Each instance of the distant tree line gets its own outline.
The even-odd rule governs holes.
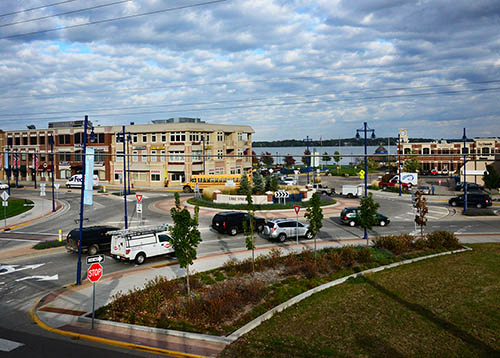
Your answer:
[[[355,138],[334,139],[314,140],[309,143],[309,147],[334,146],[364,146],[364,138],[359,139]],[[251,144],[254,148],[263,147],[302,147],[306,146],[305,142],[301,140],[289,139],[284,140],[270,141],[255,141]],[[393,146],[397,145],[397,137],[376,138],[375,139],[367,138],[367,145],[372,146],[376,146],[381,145],[386,146],[388,143]],[[410,142],[431,142],[436,139],[424,138],[409,138]]]

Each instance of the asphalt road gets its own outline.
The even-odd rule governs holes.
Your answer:
[[[110,357],[126,354],[130,356],[151,356],[146,353],[113,348],[95,343],[74,340],[44,331],[33,323],[28,313],[34,302],[40,297],[62,286],[76,281],[77,254],[66,253],[65,248],[60,248],[54,253],[36,258],[29,258],[0,263],[0,355],[15,357],[33,356]],[[75,221],[79,216],[79,191],[74,190],[59,192],[59,199],[67,204],[64,212],[57,216],[11,232],[0,234],[0,250],[21,245],[30,245],[37,240],[56,239],[60,228],[65,233],[78,226]],[[448,230],[459,234],[500,233],[500,221],[496,218],[466,218],[455,216],[453,211],[449,211],[446,202],[440,202],[429,205],[429,221],[425,231]],[[383,193],[375,193],[375,199],[380,205],[379,211],[391,218],[391,224],[385,227],[375,227],[369,235],[380,235],[415,231],[413,220],[414,215],[410,197],[388,197]],[[109,196],[94,196],[94,205],[84,209],[85,225],[108,224],[122,226],[124,221],[124,198]],[[220,234],[209,228],[213,214],[200,216],[200,228],[203,240],[198,249],[199,256],[217,252],[225,252],[245,248],[244,236],[240,234],[234,237]],[[337,240],[346,238],[363,237],[363,229],[341,225],[337,213],[325,216],[322,230],[319,236],[319,240]],[[147,192],[143,200],[143,216],[147,224],[171,223],[170,216],[149,210],[151,203],[173,196],[171,194]],[[117,262],[108,257],[104,263],[104,275],[111,273],[137,267],[134,263]],[[128,216],[134,225],[139,218],[135,212],[135,195],[127,203]],[[146,265],[153,265],[173,259],[160,257],[147,260]],[[266,239],[258,237],[256,246],[271,245]],[[2,347],[8,349],[16,345],[10,342],[16,342],[22,344],[8,353],[2,352]],[[82,276],[85,277],[87,267],[83,258]],[[295,241],[291,240],[282,245],[287,245]]]

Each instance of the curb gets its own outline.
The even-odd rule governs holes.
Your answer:
[[[34,223],[34,221],[38,220],[42,218],[47,218],[54,215],[58,214],[65,206],[60,200],[56,199],[55,201],[56,201],[59,207],[60,204],[60,207],[54,212],[50,211],[45,214],[40,215],[33,218],[28,221],[21,222],[13,224],[7,227],[0,229],[0,233],[13,230],[21,227],[28,226]]]

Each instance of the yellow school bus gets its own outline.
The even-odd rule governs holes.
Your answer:
[[[187,193],[193,192],[197,184],[200,191],[206,188],[221,186],[225,186],[228,181],[234,183],[234,187],[239,188],[241,179],[241,174],[233,174],[229,175],[219,174],[213,175],[192,175],[190,182],[186,182],[183,186],[183,191]]]

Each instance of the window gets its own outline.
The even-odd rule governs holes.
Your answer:
[[[96,135],[97,143],[105,143],[105,134],[103,133],[99,133]]]
[[[490,149],[487,147],[483,147],[482,150],[482,154],[488,154],[490,153]]]
[[[105,160],[106,156],[104,152],[100,151],[96,152],[95,153],[95,162],[105,162]]]
[[[152,150],[151,153],[151,159],[150,157],[151,162],[156,162],[157,160],[157,152],[156,150]]]
[[[39,139],[39,143],[40,145],[44,145],[45,143],[45,135],[40,135]]]
[[[115,172],[114,175],[114,180],[117,181],[121,180],[122,174],[121,172]]]
[[[132,139],[133,143],[137,143],[138,141],[138,135],[136,134],[135,133],[132,137]]]
[[[184,162],[184,151],[169,151],[169,161],[172,162]]]
[[[222,142],[224,138],[224,133],[222,132],[217,132],[217,141]]]
[[[132,172],[132,180],[135,181],[139,181],[143,182],[147,181],[147,173],[143,172]]]
[[[74,136],[74,142],[75,144],[79,144],[83,143],[82,137],[82,133],[75,133]]]
[[[190,141],[193,142],[199,142],[200,140],[200,133],[194,132],[196,133],[190,133]]]
[[[161,162],[165,162],[165,150],[161,150],[161,154],[160,158]]]
[[[183,179],[183,173],[172,173],[171,176],[172,181],[182,181]]]
[[[71,171],[66,169],[61,169],[60,171],[60,175],[59,177],[63,179],[67,179],[70,178],[71,174]]]
[[[224,174],[224,168],[222,167],[219,167],[215,168],[215,174]]]
[[[8,146],[12,146],[13,144],[13,139],[12,137],[8,137],[7,140],[7,144]]]
[[[147,134],[142,134],[142,142],[145,143],[148,141],[147,136]]]
[[[70,137],[70,135],[68,134],[64,135],[58,135],[59,144],[71,144]]]
[[[151,182],[159,182],[161,179],[161,177],[159,173],[151,173]]]
[[[28,145],[28,137],[23,137],[22,140],[23,145]]]
[[[430,149],[428,148],[423,148],[423,154],[429,154],[430,153]]]
[[[116,154],[116,161],[119,162],[123,162],[124,156],[124,155],[123,151],[117,151]]]
[[[411,154],[411,149],[409,148],[405,148],[404,150],[404,154]]]
[[[30,145],[37,145],[37,137],[35,136],[31,136],[30,139]]]
[[[20,145],[20,137],[15,137],[15,145]]]
[[[170,142],[178,143],[181,142],[185,142],[186,138],[185,132],[171,132],[170,135]]]
[[[164,144],[167,140],[167,136],[166,133],[162,133],[161,136],[161,140]]]
[[[142,150],[141,153],[142,154],[141,159],[142,162],[146,162],[148,161],[147,150]]]
[[[204,133],[202,137],[202,141],[204,138],[205,145],[209,145],[210,143],[210,133]]]
[[[44,153],[40,153],[40,157],[39,155],[40,159],[40,161],[46,161],[46,155]]]
[[[71,153],[67,152],[63,152],[59,153],[59,161],[62,162],[67,162],[71,160]]]
[[[219,149],[217,152],[217,158],[219,159],[223,159],[223,150]]]
[[[138,151],[136,150],[135,149],[132,153],[132,161],[134,162],[138,162]]]
[[[156,133],[152,133],[151,136],[151,142],[154,142],[155,143],[157,139],[157,137]]]
[[[463,147],[465,148],[462,148],[462,154],[469,154],[469,149],[467,147]]]
[[[78,151],[76,152],[75,153],[75,161],[82,161],[82,151]]]
[[[192,161],[194,162],[197,161],[202,161],[202,151],[200,150],[197,150],[193,151]]]
[[[238,141],[243,141],[243,133],[238,133]]]
[[[164,234],[159,234],[161,235],[158,235],[159,242],[168,242],[170,241],[170,237],[169,236]]]
[[[27,159],[26,154],[21,154],[21,159],[22,161],[26,161],[26,157]]]

